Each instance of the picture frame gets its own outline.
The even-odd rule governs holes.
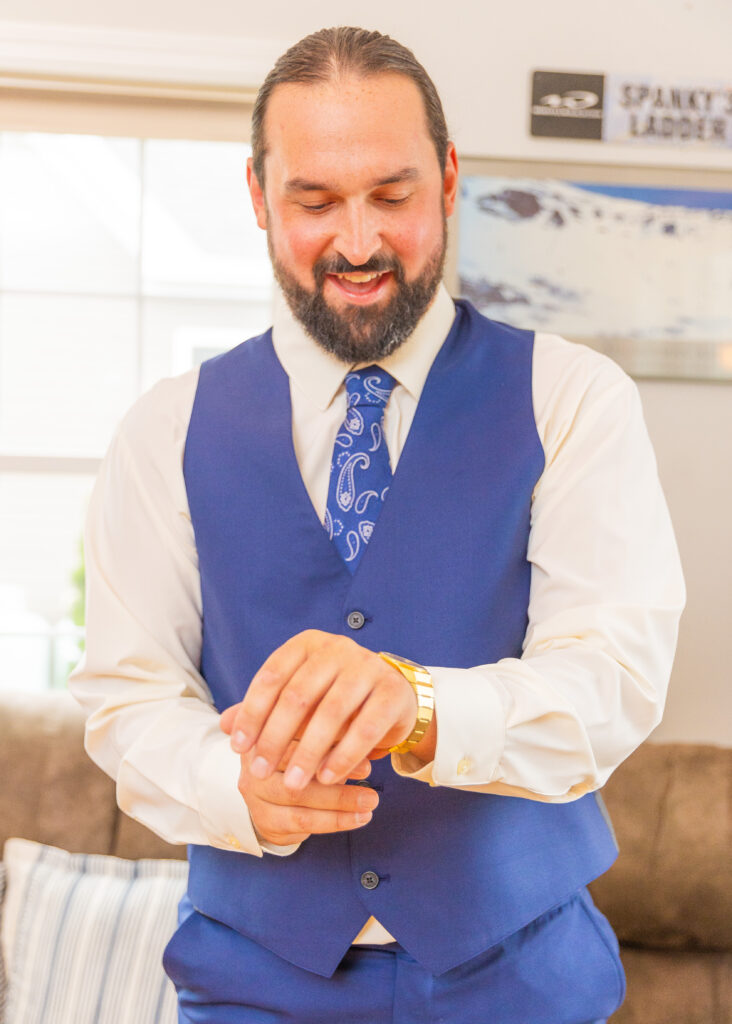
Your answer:
[[[478,159],[461,160],[460,198],[451,233],[446,278],[453,295],[470,299],[485,315],[518,327],[556,333],[606,353],[635,378],[732,381],[732,183],[724,172],[690,168]]]

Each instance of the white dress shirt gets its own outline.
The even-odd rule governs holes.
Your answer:
[[[529,623],[522,656],[467,669],[431,665],[439,727],[435,760],[425,766],[412,755],[392,756],[393,769],[428,783],[552,802],[570,801],[603,785],[616,766],[650,733],[661,717],[685,593],[679,559],[635,385],[613,362],[585,347],[537,333],[533,359],[533,405],[546,466],[533,495],[528,557],[531,564]],[[262,857],[263,850],[237,786],[240,762],[220,728],[209,689],[200,673],[201,598],[196,549],[182,471],[183,450],[199,373],[161,381],[137,402],[121,424],[101,468],[90,505],[85,541],[88,597],[86,653],[68,685],[88,713],[87,752],[116,781],[120,808],[172,843],[205,844]],[[295,450],[304,482],[319,518],[324,519],[331,452],[346,409],[344,378],[349,368],[314,344],[279,297],[272,330],[275,351],[290,379]],[[397,381],[385,412],[384,431],[395,472],[429,369],[450,328],[456,310],[443,287],[409,339],[381,364]],[[391,937],[372,920],[358,941],[388,941]],[[297,848],[263,846],[267,853],[286,855]]]

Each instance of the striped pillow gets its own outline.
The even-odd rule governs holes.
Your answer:
[[[8,995],[5,1024],[176,1024],[177,1004],[174,987],[162,970],[162,953],[177,924],[177,904],[186,887],[187,863],[162,860],[129,861],[107,856],[78,854],[20,839],[7,840],[4,854],[8,888],[3,925],[3,946],[7,953]]]

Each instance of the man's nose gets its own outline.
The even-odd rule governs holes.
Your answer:
[[[345,206],[341,212],[336,235],[333,242],[335,250],[354,266],[362,266],[382,247],[378,213],[361,204]]]

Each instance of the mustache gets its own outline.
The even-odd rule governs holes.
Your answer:
[[[313,265],[313,273],[317,286],[321,287],[327,274],[362,273],[381,273],[392,272],[399,283],[403,280],[403,269],[399,260],[394,257],[381,256],[375,255],[366,262],[356,266],[342,256],[320,259]]]

